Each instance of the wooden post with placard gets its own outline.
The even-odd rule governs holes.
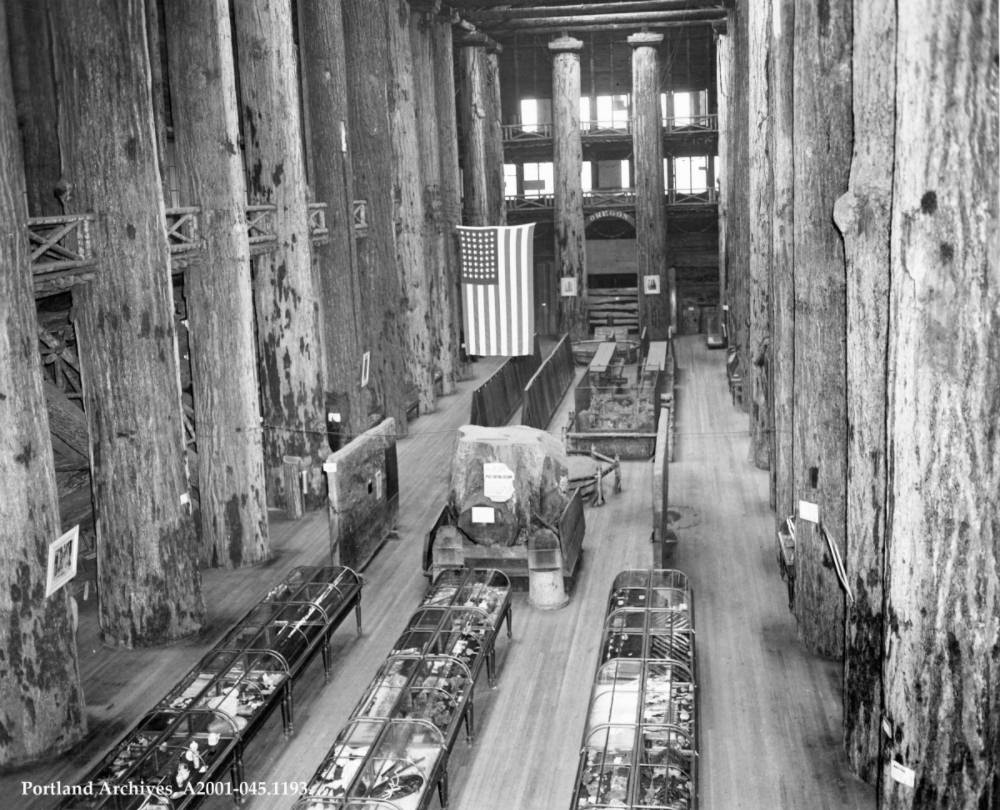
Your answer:
[[[464,219],[466,225],[483,226],[497,223],[491,221],[490,216],[486,153],[487,145],[486,118],[490,104],[486,97],[485,66],[485,46],[479,43],[465,44],[459,43],[459,98],[460,130],[462,134],[462,164]]]
[[[582,147],[580,125],[580,54],[583,44],[581,40],[565,35],[549,41],[548,47],[553,59],[552,83],[554,184],[554,224],[557,273],[560,279],[573,279],[575,295],[561,295],[559,299],[559,332],[570,334],[573,339],[583,339],[589,335],[585,241],[582,181]]]
[[[59,506],[38,355],[34,349],[37,327],[31,277],[30,249],[27,236],[27,210],[21,148],[9,69],[5,60],[0,66],[0,265],[0,366],[0,493],[0,546],[3,564],[0,568],[0,647],[3,651],[3,688],[0,692],[0,766],[8,768],[64,752],[86,735],[86,714],[80,680],[72,614],[67,588],[45,597],[47,547],[59,534]],[[5,8],[0,2],[0,44],[7,44]]]
[[[204,610],[195,527],[189,510],[168,243],[164,226],[165,210],[154,133],[149,56],[144,46],[147,20],[141,0],[96,0],[83,4],[70,0],[53,0],[50,17],[57,84],[60,88],[60,148],[67,182],[72,186],[72,210],[95,212],[97,225],[91,231],[94,253],[102,259],[92,282],[73,291],[73,305],[94,463],[92,473],[96,521],[100,625],[106,643],[132,647],[165,643],[198,631],[203,624]]]
[[[666,218],[663,175],[663,140],[661,118],[658,49],[664,38],[661,33],[645,32],[630,35],[627,41],[632,48],[632,126],[635,169],[636,231],[639,309],[639,330],[646,329],[650,340],[664,340],[669,337],[670,319],[666,272]]]

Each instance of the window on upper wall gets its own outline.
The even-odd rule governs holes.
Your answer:
[[[593,190],[593,184],[592,165],[590,161],[583,161],[581,173],[581,188],[584,194]]]
[[[504,193],[505,197],[516,197],[518,193],[517,180],[517,168],[516,164],[510,164],[504,163]]]
[[[692,193],[703,192],[707,190],[707,156],[702,156],[676,158],[674,167],[675,181],[675,188],[678,193]]]
[[[524,132],[537,132],[551,124],[551,99],[531,99],[521,99],[520,106],[521,127]]]
[[[608,95],[596,97],[596,127],[600,129],[629,129],[629,95]]]
[[[554,190],[553,165],[550,161],[543,163],[523,163],[523,180],[524,196],[529,197],[536,197],[552,194]]]
[[[589,97],[582,96],[580,99],[580,125],[581,131],[588,131],[592,128],[591,113],[591,106]]]

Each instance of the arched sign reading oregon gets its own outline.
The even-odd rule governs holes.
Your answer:
[[[599,220],[609,218],[617,218],[626,222],[634,228],[636,224],[634,216],[625,211],[618,209],[603,209],[593,213],[586,217],[585,227]]]

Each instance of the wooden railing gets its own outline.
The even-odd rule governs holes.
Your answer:
[[[564,336],[524,387],[521,423],[542,430],[546,430],[562,399],[574,378],[574,363],[569,335]]]
[[[662,121],[664,132],[715,132],[718,128],[718,116],[714,114],[701,114],[695,115],[666,117]]]
[[[30,251],[30,261],[36,295],[57,292],[91,277],[97,262],[90,239],[90,226],[94,219],[93,214],[70,214],[58,216],[35,217],[28,219],[28,232]]]
[[[172,259],[200,249],[198,218],[201,209],[197,207],[175,207],[166,209],[166,224],[168,245],[170,253]]]
[[[636,195],[634,189],[620,189],[622,190],[586,192],[583,196],[583,204],[585,211],[619,208],[629,210],[634,209],[636,202]],[[505,201],[506,211],[547,211],[555,208],[554,194],[526,195],[506,196]],[[701,191],[679,191],[675,189],[668,189],[664,196],[665,204],[673,206],[708,205],[717,203],[717,194],[714,188]]]
[[[660,120],[664,133],[703,133],[718,132],[718,116],[714,114],[698,114],[694,115],[664,117]],[[501,128],[503,141],[508,144],[529,143],[550,140],[553,136],[553,124],[548,122],[535,124],[503,124]],[[630,136],[632,131],[632,118],[619,120],[595,119],[580,122],[580,130],[582,138],[601,138]]]

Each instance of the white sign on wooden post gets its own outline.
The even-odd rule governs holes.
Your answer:
[[[484,462],[483,466],[484,488],[484,494],[491,500],[497,502],[508,502],[514,494],[514,473],[507,465],[501,462]]]
[[[561,277],[560,282],[560,292],[562,297],[576,297],[578,294],[577,279],[573,275],[568,277]]]
[[[909,787],[914,787],[915,783],[915,771],[895,761],[890,762],[890,775],[893,780]]]
[[[818,504],[800,500],[799,503],[799,517],[802,519],[815,524],[819,524],[819,509]]]
[[[494,509],[490,507],[473,506],[471,509],[471,521],[475,524],[491,524],[495,523],[495,516]]]
[[[79,524],[52,542],[48,548],[46,588],[46,597],[50,596],[75,577],[77,570],[77,564],[79,533]]]

